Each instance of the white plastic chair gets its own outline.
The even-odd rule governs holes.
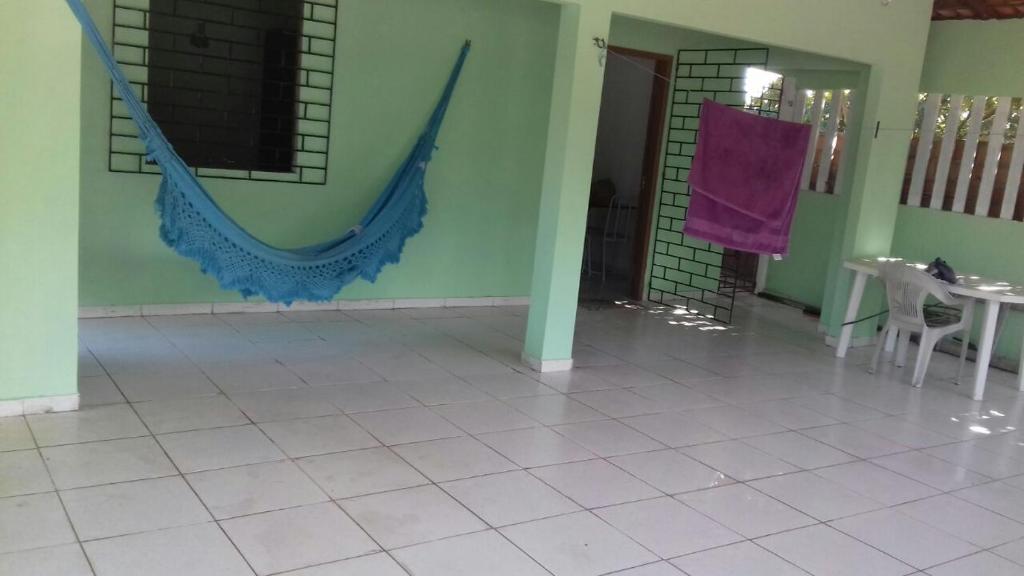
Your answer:
[[[877,344],[870,369],[870,373],[876,373],[887,336],[894,330],[898,330],[899,336],[896,353],[896,366],[904,366],[911,333],[921,334],[919,350],[912,380],[913,387],[920,387],[923,383],[929,362],[935,347],[942,338],[959,331],[970,331],[973,318],[973,303],[971,299],[958,298],[949,293],[942,283],[923,271],[900,262],[886,262],[880,266],[880,278],[885,283],[889,312],[888,320]],[[945,322],[927,318],[925,303],[930,295],[943,304],[960,310],[958,318],[945,317]],[[969,334],[965,334],[961,351],[958,381],[962,372],[968,350]]]

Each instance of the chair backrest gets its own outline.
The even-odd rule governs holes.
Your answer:
[[[629,223],[630,215],[630,210],[622,204],[621,198],[617,193],[610,198],[604,230],[604,238],[607,240],[623,240],[628,238],[631,231]]]
[[[933,296],[944,304],[953,304],[956,300],[940,282],[925,272],[899,261],[882,263],[879,268],[880,276],[885,285],[890,320],[903,325],[922,328],[926,326],[925,319],[924,305],[928,296]]]

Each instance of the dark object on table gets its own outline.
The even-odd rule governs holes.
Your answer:
[[[952,267],[948,265],[945,261],[940,258],[937,258],[930,263],[926,269],[926,272],[937,279],[952,284],[957,284],[957,277],[955,272]]]

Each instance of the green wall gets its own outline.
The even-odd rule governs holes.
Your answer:
[[[1024,74],[1019,60],[1024,51],[1024,20],[975,22],[939,22],[933,24],[921,82],[921,92],[957,93],[969,95],[1024,96]],[[958,272],[985,275],[1024,284],[1024,223],[901,205],[892,254],[920,259],[945,258]],[[1014,366],[1018,361],[1024,329],[1024,318],[1014,313],[1007,324],[1007,330],[998,347],[997,354],[1006,357]]]
[[[790,255],[783,261],[770,263],[766,287],[767,292],[817,307],[821,306],[823,300],[831,246],[843,205],[836,197],[814,192],[805,192],[800,195],[794,222]],[[619,16],[612,19],[610,42],[615,45],[676,56],[676,52],[681,49],[762,48],[766,45],[713,34],[663,25]],[[856,86],[864,65],[841,59],[784,48],[770,47],[768,69],[797,78],[799,89],[819,89]],[[654,237],[648,252],[653,253]]]
[[[925,261],[940,257],[947,261],[957,272],[985,276],[1024,285],[1024,223],[900,205],[893,255]],[[1009,318],[1005,332],[998,345],[996,354],[1005,358],[1009,366],[1016,366],[1019,360],[1024,322],[1020,313],[1013,313]]]
[[[932,24],[919,90],[976,95],[1024,96],[1024,75],[1015,59],[1024,52],[1024,21],[938,22]],[[891,254],[917,259],[946,258],[958,271],[994,276],[1024,284],[1024,228],[1024,224],[900,205]],[[836,199],[804,192],[801,196],[792,236],[792,253],[787,260],[770,264],[766,291],[814,306],[820,306],[823,300],[825,277],[831,259],[823,238],[830,238],[842,206]],[[997,352],[1015,362],[1019,354],[1024,322],[1013,316]],[[805,73],[803,77],[823,86],[827,78]],[[979,55],[984,55],[984,65],[979,65]],[[898,196],[899,190],[893,187],[891,194]]]
[[[424,231],[410,242],[400,265],[387,268],[375,285],[359,281],[342,291],[341,299],[464,296],[521,296],[529,290],[544,148],[536,145],[546,134],[559,6],[531,0],[341,0],[328,185],[314,186],[208,179],[204,182],[226,210],[264,240],[289,247],[329,237],[353,224],[379,191],[420,128],[463,36],[473,37],[475,46],[440,141],[442,148],[427,179],[431,208]],[[109,85],[97,60],[88,53],[83,76],[82,171],[80,305],[87,306],[240,300],[236,293],[220,291],[213,280],[199,273],[196,265],[173,254],[158,240],[152,202],[157,181],[155,176],[118,174],[107,172]],[[756,47],[759,43],[616,15],[609,37],[615,44],[672,54],[685,47]],[[846,68],[862,65],[791,49],[772,47],[773,67]],[[111,0],[88,1],[101,30],[110,30]],[[798,41],[840,53],[843,47],[802,38]],[[625,2],[623,11],[649,12],[651,6]],[[777,18],[768,17],[771,26],[785,28]]]
[[[604,72],[598,63],[594,38],[607,37],[612,13],[604,8],[590,9],[567,3],[561,9],[545,155],[530,293],[530,303],[523,357],[527,364],[540,371],[567,370],[571,364],[585,231],[604,78]]]
[[[849,193],[842,198],[845,210],[831,247],[830,267],[826,285],[825,325],[833,333],[838,331],[842,305],[849,287],[849,277],[842,271],[841,260],[852,255],[890,250],[899,202],[884,192],[902,178],[903,166],[893,158],[905,155],[912,135],[918,81],[925,51],[932,4],[930,0],[909,0],[893,3],[794,0],[711,2],[704,0],[561,0],[578,8],[580,14],[563,9],[563,15],[572,14],[586,26],[577,39],[560,38],[569,47],[571,39],[578,42],[572,47],[573,67],[567,66],[558,79],[568,83],[560,93],[594,94],[600,91],[591,74],[577,68],[584,65],[588,48],[593,59],[594,49],[584,40],[607,37],[612,29],[610,14],[744,40],[774,48],[784,48],[858,62],[871,68],[858,85],[864,96],[857,125],[852,131],[853,164],[847,175]],[[544,350],[543,360],[568,360],[567,356],[547,356],[547,350],[571,350],[574,315],[549,304],[565,304],[578,289],[578,276],[558,268],[569,259],[535,264],[532,299],[541,300],[537,314],[531,305],[526,350]],[[572,131],[570,138],[596,131],[597,113],[592,118],[570,117],[571,121],[549,131],[545,182],[588,182],[592,167],[575,162],[559,164],[560,155],[550,150],[565,141],[561,129]],[[557,218],[568,227],[581,229],[586,213],[585,187],[570,186],[547,204],[582,208]],[[576,263],[582,252],[582,239],[553,234],[542,225],[537,237],[537,253],[558,252],[571,255]],[[538,294],[537,287],[557,285],[557,289]],[[870,130],[876,134],[875,138],[858,138]],[[556,194],[549,186],[544,187],[543,195]],[[548,166],[560,172],[547,177]]]
[[[1001,95],[1024,96],[1024,76],[1021,65],[1021,56],[1024,52],[1024,19],[995,21],[952,21],[934,22],[931,28],[921,80],[921,91],[935,90],[972,95]]]
[[[81,53],[78,26],[63,2],[0,0],[0,217],[0,401],[30,397],[71,395],[77,391],[77,254],[79,174],[78,104]]]
[[[817,192],[803,191],[799,195],[791,233],[790,252],[782,261],[770,261],[764,291],[768,293],[810,306],[819,308],[824,300],[827,271],[830,263],[830,250],[836,226],[841,214],[842,204],[837,196]]]
[[[523,296],[529,293],[538,206],[547,125],[559,15],[558,5],[528,0],[340,0],[328,181],[326,186],[204,179],[204,184],[228,212],[261,239],[280,246],[295,246],[332,237],[355,224],[404,158],[427,119],[465,37],[473,40],[473,48],[444,126],[426,183],[430,207],[424,230],[407,244],[400,264],[387,267],[373,286],[360,280],[341,291],[340,299],[497,296]],[[159,242],[153,204],[159,179],[155,176],[109,173],[107,169],[110,82],[89,47],[82,78],[81,306],[240,301],[238,294],[223,291],[191,261],[180,258]],[[112,0],[90,0],[88,4],[102,31],[111,31]]]
[[[826,281],[832,258],[831,251],[836,238],[835,234],[846,205],[839,196],[810,191],[802,191],[798,198],[798,206],[791,231],[790,254],[781,261],[769,261],[764,291],[820,310],[825,299]],[[813,62],[801,67],[799,62],[786,62],[786,66],[778,71],[797,80],[797,90],[812,90],[857,87],[863,67],[836,60],[828,63],[829,68],[815,68]],[[849,174],[848,165],[844,173]]]

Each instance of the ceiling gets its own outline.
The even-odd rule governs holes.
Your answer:
[[[932,20],[979,20],[1002,19],[1024,18],[1024,0],[934,0]]]

